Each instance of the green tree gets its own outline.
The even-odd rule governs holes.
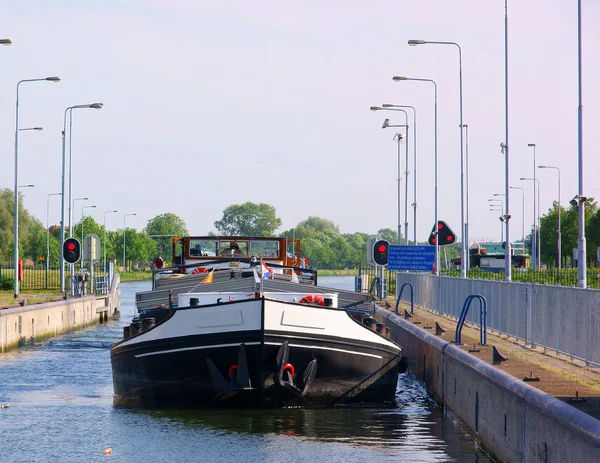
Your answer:
[[[384,229],[380,229],[377,233],[378,236],[392,244],[398,244],[398,232],[395,230],[388,228],[382,228]],[[400,241],[403,245],[404,238],[401,234],[400,237]]]
[[[189,235],[185,222],[175,214],[171,213],[166,213],[157,216],[148,221],[145,232],[148,236],[154,239],[155,245],[155,251],[153,257],[157,256],[161,256],[167,260],[171,259],[171,247],[172,237],[181,237]]]
[[[264,203],[257,204],[249,202],[239,205],[231,205],[224,209],[222,219],[213,223],[220,234],[224,235],[241,236],[272,236],[281,225],[281,221],[276,215],[276,210],[274,207]]]

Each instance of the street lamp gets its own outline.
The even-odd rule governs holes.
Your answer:
[[[49,227],[49,205],[50,197],[53,196],[59,196],[62,194],[60,193],[52,193],[47,195],[47,212],[46,223],[47,243],[46,266],[46,288],[48,288],[48,283],[49,261],[49,255],[50,251],[49,246],[49,234],[50,236]]]
[[[533,199],[533,215],[534,225],[537,216],[539,216],[539,205],[536,202],[535,182],[534,184]],[[530,143],[526,146],[533,148],[533,180],[536,181],[536,143]],[[534,236],[533,245],[534,250],[537,249],[537,238],[538,237]],[[539,257],[539,252],[538,255],[534,260],[534,265],[539,268],[539,262],[536,261]],[[534,256],[537,254],[534,252]]]
[[[385,110],[393,108],[410,108],[413,112],[413,185],[413,201],[411,205],[413,208],[413,245],[417,246],[417,172],[417,139],[416,135],[417,131],[417,113],[415,107],[407,105],[382,104],[382,109]],[[405,187],[406,191],[406,201],[408,196],[407,191],[408,187],[406,183]],[[407,176],[408,174],[408,167],[407,168]],[[408,166],[408,159],[406,165]]]
[[[60,266],[61,292],[64,292],[64,259],[62,247],[62,243],[64,242],[65,214],[64,208],[65,194],[65,166],[66,162],[65,155],[66,131],[67,112],[72,116],[72,109],[101,109],[103,105],[102,103],[94,103],[92,104],[70,106],[65,109],[64,116],[64,121],[62,135],[62,192],[63,194],[61,204],[61,235],[60,258]],[[71,228],[71,219],[72,215],[71,206],[71,163],[69,163],[69,195],[68,199],[69,211],[69,228]],[[70,152],[70,161],[71,159],[71,147],[69,144]],[[72,118],[70,118],[70,127],[72,124]],[[68,135],[71,136],[71,130]]]
[[[398,244],[401,244],[401,162],[401,157],[400,148],[402,137],[400,134],[396,134],[393,140],[397,142],[398,152],[398,162],[397,187],[398,191],[397,196],[397,207],[398,211],[397,216],[397,236]],[[406,124],[402,125],[389,125],[389,119],[385,119],[382,128],[398,128],[402,127],[406,128],[406,152],[405,185],[408,185],[408,132],[409,128],[408,121],[408,116],[406,111],[402,109],[387,109],[387,110],[404,112]],[[405,200],[405,244],[408,244],[408,240],[407,205],[407,191],[406,189]],[[385,110],[381,107],[372,106],[370,109],[372,111]]]
[[[21,83],[28,82],[36,82],[41,81],[58,82],[61,80],[57,77],[47,77],[45,78],[20,80],[17,84],[16,91],[16,118],[15,141],[15,145],[14,194],[14,298],[18,297],[19,293],[19,280],[17,275],[19,258],[18,241],[18,151],[19,129],[19,87]],[[11,41],[8,39],[2,39],[5,41],[2,45],[10,45]]]
[[[434,85],[434,225],[433,229],[436,234],[435,247],[435,276],[439,275],[439,266],[440,262],[439,249],[439,241],[437,238],[438,214],[438,174],[437,139],[437,85],[435,81],[430,79],[412,78],[400,76],[394,76],[392,80],[396,82],[403,81],[416,81],[429,82]]]
[[[425,44],[444,45],[456,46],[459,54],[459,111],[460,119],[459,123],[460,133],[460,157],[461,171],[460,176],[461,216],[461,238],[462,242],[461,251],[461,274],[462,278],[466,278],[467,265],[463,264],[467,262],[467,258],[466,227],[464,205],[464,175],[463,134],[463,97],[462,74],[462,49],[456,42],[436,41],[414,40],[409,40],[407,45],[414,46]]]
[[[525,212],[525,207],[524,196],[525,198],[524,189],[523,187],[510,186],[511,189],[516,189],[521,190],[522,196],[522,255],[526,254],[525,253],[524,242],[524,228],[525,220],[524,216]]]
[[[537,258],[536,260],[538,269],[542,268],[541,267],[541,240],[540,221],[539,208],[540,188],[540,184],[539,179],[535,178],[521,177],[520,180],[525,181],[523,180],[534,181],[534,197],[535,199],[536,182],[537,184],[537,200],[538,204],[537,213],[538,211],[537,218]],[[531,236],[535,235],[536,223],[536,218],[534,214],[534,232]],[[534,246],[534,255],[536,248]]]
[[[505,32],[504,48],[505,68],[504,78],[505,84],[505,140],[501,145],[505,158],[505,183],[506,205],[505,226],[506,224],[506,245],[505,250],[510,259],[505,259],[505,280],[510,282],[512,275],[512,255],[510,237],[510,230],[509,221],[511,217],[509,210],[510,196],[510,170],[509,147],[509,105],[508,82],[508,23],[507,6],[508,0],[504,0],[505,14],[504,28]]]
[[[465,237],[467,252],[469,252],[469,210],[469,156],[468,139],[469,141],[468,132],[468,124],[460,124],[465,130],[465,188],[466,192],[465,209]],[[466,269],[468,272],[470,265],[470,257],[466,262]]]
[[[558,235],[557,242],[557,256],[558,268],[561,269],[561,199],[560,176],[560,168],[553,166],[538,166],[538,168],[543,169],[553,169],[557,170],[558,174],[558,222],[557,237]]]
[[[75,202],[78,201],[86,201],[90,198],[84,197],[80,197],[82,198],[74,198],[72,201],[72,210],[76,209],[75,208]],[[73,237],[74,234],[72,229],[70,225],[69,227],[69,237]]]
[[[81,241],[83,247],[84,239],[84,210],[87,208],[96,208],[96,206],[94,205],[90,205],[86,206],[83,206],[82,209],[81,218],[82,216],[81,233],[82,239]],[[81,262],[80,266],[82,266],[83,262],[83,257],[80,262]],[[93,262],[91,262],[90,265],[93,265]],[[91,248],[90,250],[90,256],[91,254]]]
[[[105,211],[104,214],[104,220],[103,224],[104,230],[104,272],[107,272],[106,261],[106,214],[111,213],[116,213],[119,211],[115,210],[110,210],[112,211]]]
[[[582,91],[582,27],[581,0],[578,0],[578,194],[579,202],[578,217],[579,221],[578,234],[578,275],[579,287],[586,288],[587,284],[586,263],[586,258],[585,217],[585,197],[583,191],[583,172],[584,168],[583,161],[583,114]]]
[[[504,234],[504,229],[503,225],[504,219],[503,206],[496,205],[495,207],[491,206],[489,210],[493,212],[501,212],[502,215],[499,218],[501,222],[501,234],[500,236],[502,244],[504,241],[504,237],[503,232]]]
[[[134,213],[129,213],[131,214],[125,214],[124,217],[124,227],[123,246],[123,271],[125,271],[125,261],[126,253],[125,249],[126,241],[126,217],[129,216],[135,216],[138,214]]]

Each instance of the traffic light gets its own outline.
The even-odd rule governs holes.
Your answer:
[[[63,246],[63,254],[64,260],[68,263],[72,264],[77,262],[80,258],[81,253],[81,249],[79,241],[75,238],[69,238],[64,241]]]
[[[386,266],[388,264],[388,260],[389,242],[386,240],[379,240],[374,243],[373,248],[373,259],[375,263],[382,266]]]
[[[456,235],[449,227],[446,223],[442,221],[438,221],[437,228],[437,235],[435,232],[435,225],[430,235],[429,240],[430,245],[436,245],[436,239],[439,239],[439,246],[448,245],[455,243],[456,239]]]

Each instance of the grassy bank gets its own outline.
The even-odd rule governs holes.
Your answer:
[[[353,276],[357,275],[357,273],[356,269],[336,270],[330,270],[325,269],[321,270],[318,270],[318,275],[321,276]]]
[[[121,282],[139,281],[152,280],[152,272],[148,271],[134,271],[130,272],[119,272]]]

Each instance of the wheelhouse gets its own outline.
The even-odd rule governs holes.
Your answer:
[[[209,261],[213,263],[239,261],[249,261],[253,258],[268,263],[272,263],[290,267],[298,267],[303,268],[307,267],[307,260],[301,257],[300,241],[276,237],[213,236],[195,236],[195,237],[172,238],[172,248],[173,264],[186,266]]]

